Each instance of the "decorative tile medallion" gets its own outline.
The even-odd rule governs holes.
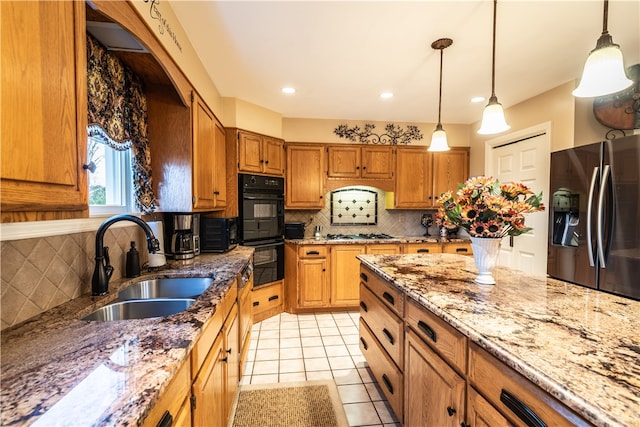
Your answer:
[[[337,190],[331,192],[331,225],[377,225],[377,215],[378,195],[376,191],[362,189],[346,188]]]

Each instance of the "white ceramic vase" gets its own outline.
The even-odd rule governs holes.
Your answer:
[[[487,238],[471,237],[471,242],[475,264],[479,271],[479,275],[475,278],[475,282],[481,284],[494,284],[496,283],[491,273],[497,262],[498,254],[502,238]]]

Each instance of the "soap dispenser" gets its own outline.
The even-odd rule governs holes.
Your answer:
[[[139,253],[135,246],[135,242],[131,240],[131,247],[126,256],[126,277],[129,278],[136,277],[140,275],[140,264]]]

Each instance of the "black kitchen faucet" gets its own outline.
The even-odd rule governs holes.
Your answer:
[[[160,250],[160,246],[159,242],[155,237],[151,229],[147,223],[141,219],[132,215],[123,214],[110,217],[101,224],[96,233],[95,267],[92,279],[92,295],[96,296],[100,295],[104,295],[108,293],[108,283],[114,269],[110,263],[108,251],[108,247],[103,245],[104,235],[107,229],[116,222],[123,221],[130,221],[139,225],[145,231],[149,253],[155,253]]]

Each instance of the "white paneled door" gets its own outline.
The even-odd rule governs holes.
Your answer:
[[[485,174],[496,177],[501,183],[514,182],[521,182],[529,187],[536,193],[543,191],[543,203],[548,206],[550,152],[550,126],[549,123],[491,140],[486,143],[486,159]],[[528,273],[542,276],[546,274],[547,266],[548,210],[536,213],[528,214],[525,218],[526,226],[534,228],[530,232],[513,238],[505,237],[502,241],[498,263],[500,265],[522,270]]]

